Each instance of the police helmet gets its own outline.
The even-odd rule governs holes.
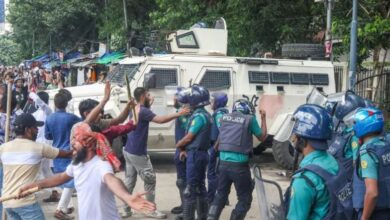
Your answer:
[[[208,90],[202,86],[196,84],[191,86],[191,88],[180,91],[177,97],[180,103],[185,104],[189,104],[191,108],[196,108],[205,106],[209,104],[210,104],[210,95]]]
[[[240,100],[235,101],[233,105],[232,112],[240,112],[244,114],[253,114],[255,113],[255,109],[253,105],[248,100],[242,99],[238,99]]]
[[[335,109],[335,115],[337,119],[341,120],[349,113],[360,107],[365,107],[365,104],[364,99],[357,95],[351,91],[348,91],[345,95],[345,99],[337,104],[336,108]]]
[[[293,116],[293,126],[292,133],[299,137],[306,139],[313,148],[320,150],[327,150],[328,146],[326,141],[331,138],[332,132],[332,120],[330,115],[326,109],[317,105],[311,104],[305,104],[298,107]]]
[[[225,107],[226,106],[228,101],[228,97],[226,93],[222,92],[214,92],[213,94],[212,92],[212,96],[211,94],[214,104],[214,105],[216,109]]]
[[[181,92],[184,90],[184,87],[177,87],[174,95],[175,99],[180,103],[184,103],[185,101],[185,93]]]
[[[355,132],[356,137],[360,138],[366,136],[367,134],[380,133],[383,131],[384,123],[384,118],[383,114],[380,110],[376,108],[371,107],[369,108],[362,108],[357,111],[354,116],[354,124],[353,128]]]

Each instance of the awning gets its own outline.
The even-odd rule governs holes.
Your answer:
[[[124,52],[113,52],[111,53],[107,53],[98,59],[93,62],[93,63],[97,64],[101,64],[105,65],[117,63],[121,60],[126,56]]]

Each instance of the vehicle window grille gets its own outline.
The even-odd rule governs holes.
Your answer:
[[[208,89],[225,89],[230,88],[231,84],[230,73],[230,71],[216,70],[206,70],[206,71],[204,75],[199,84],[202,86],[203,86]]]
[[[310,75],[306,73],[291,73],[291,82],[292,84],[303,85],[308,85],[310,80],[309,77]]]
[[[326,74],[311,74],[311,84],[316,85],[329,85],[329,76]]]
[[[152,68],[150,71],[150,73],[154,73],[156,77],[156,89],[164,89],[166,85],[167,86],[173,86],[177,85],[177,69],[171,68]]]
[[[290,83],[289,74],[290,73],[280,72],[273,72],[271,75],[271,82],[274,84],[288,84]]]
[[[137,71],[138,65],[136,64],[120,64],[122,65],[117,65],[107,76],[107,80],[111,82],[116,84],[123,85],[125,81],[125,79],[124,77],[126,72],[130,80],[133,77]]]
[[[249,78],[249,82],[252,83],[264,83],[268,84],[269,82],[269,74],[268,72],[256,71],[249,71],[248,74]]]

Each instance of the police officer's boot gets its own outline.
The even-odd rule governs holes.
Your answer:
[[[172,214],[181,214],[183,211],[184,195],[184,187],[185,189],[184,181],[182,179],[178,179],[176,182],[176,184],[179,190],[180,198],[181,203],[180,206],[174,207],[171,211]]]
[[[207,220],[218,220],[220,217],[221,213],[223,209],[223,207],[216,205],[212,204],[209,209],[208,212]]]
[[[194,193],[192,187],[189,185],[187,185],[184,190],[183,193],[184,198],[183,209],[183,219],[186,220],[195,220],[195,214],[196,204],[196,200],[191,198],[192,194]]]
[[[245,213],[240,213],[234,210],[233,210],[230,217],[230,220],[244,220],[246,215],[246,211]]]
[[[186,220],[195,220],[195,215],[196,201],[190,200],[191,199],[187,199],[184,201],[183,208],[183,219]]]
[[[208,209],[208,203],[205,197],[197,196],[196,203],[197,216],[197,220],[205,220],[207,219]]]

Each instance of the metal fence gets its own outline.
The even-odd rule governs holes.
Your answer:
[[[356,94],[373,101],[378,107],[385,111],[390,112],[390,66],[383,67],[383,72],[374,71],[373,67],[368,67],[360,70],[356,75],[356,81],[355,90]],[[336,92],[339,92],[345,90],[347,84],[346,80],[348,80],[348,69],[346,63],[334,63],[334,69],[336,88]]]
[[[359,95],[365,98],[372,100],[376,104],[382,109],[386,111],[390,112],[390,67],[385,67],[382,72],[378,71],[373,71],[375,70],[371,67],[360,70],[356,77],[355,92]]]

